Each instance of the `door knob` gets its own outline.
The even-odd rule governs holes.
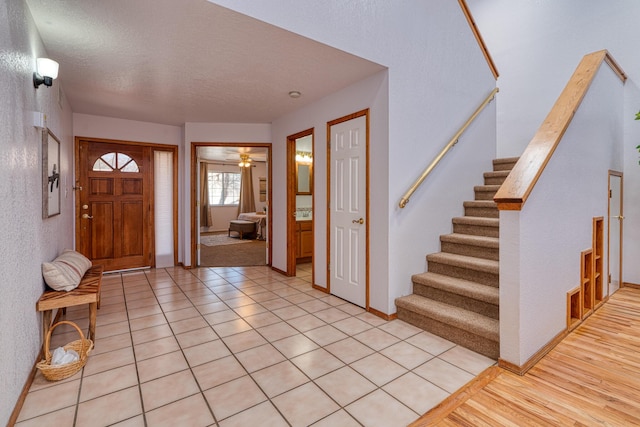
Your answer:
[[[352,220],[352,223],[357,224],[362,224],[364,223],[364,219],[362,218],[357,219],[359,220]]]
[[[85,219],[93,219],[93,216],[90,216],[90,215],[86,213],[82,215],[82,218]]]

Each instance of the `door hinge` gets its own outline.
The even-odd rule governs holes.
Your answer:
[[[327,271],[330,271],[330,263],[328,263],[327,266]]]
[[[608,277],[608,282],[611,283],[611,274],[609,274]]]
[[[610,188],[609,193],[609,197],[612,198],[612,191]]]

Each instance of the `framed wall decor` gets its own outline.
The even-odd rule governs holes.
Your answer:
[[[60,142],[54,134],[50,130],[45,128],[42,132],[42,170],[43,188],[42,207],[44,219],[60,214]]]

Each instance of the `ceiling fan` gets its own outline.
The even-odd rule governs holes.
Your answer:
[[[240,167],[249,167],[253,164],[251,164],[252,160],[249,156],[248,154],[240,154],[240,161],[238,165]]]

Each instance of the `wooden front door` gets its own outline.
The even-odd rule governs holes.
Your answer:
[[[78,250],[90,259],[95,264],[103,264],[106,271],[118,270],[153,266],[151,236],[152,224],[150,219],[151,199],[150,194],[151,186],[150,147],[85,140],[79,140],[77,172],[78,181],[76,186],[79,190],[77,201],[76,233]]]

